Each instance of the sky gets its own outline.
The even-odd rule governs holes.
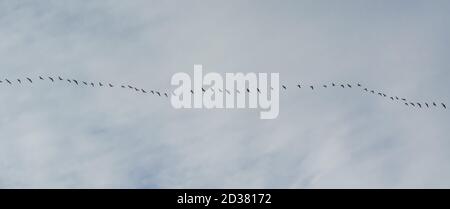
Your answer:
[[[326,83],[360,83],[367,87],[420,102],[432,101],[450,103],[450,47],[450,5],[450,1],[385,0],[375,1],[275,0],[211,1],[189,0],[184,1],[56,0],[0,0],[0,79],[34,78],[34,84],[0,84],[0,188],[450,188],[450,112],[441,108],[421,109],[408,107],[381,97],[368,95],[357,89],[319,89],[312,91],[295,89],[296,84],[320,85]],[[193,73],[193,64],[202,64],[205,72],[231,73],[236,72],[271,72],[280,74],[280,82],[288,86],[288,90],[281,92],[279,118],[272,120],[260,120],[258,110],[248,109],[234,110],[174,109],[168,99],[120,89],[76,87],[65,82],[38,81],[37,76],[59,76],[81,80],[130,84],[149,89],[171,89],[170,80],[173,74],[180,72]]]

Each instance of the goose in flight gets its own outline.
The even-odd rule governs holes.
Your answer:
[[[44,78],[40,76],[39,77],[40,80],[44,80]]]
[[[10,84],[13,84],[7,79],[4,80]]]
[[[194,94],[193,90],[190,90],[191,94]],[[154,92],[152,91],[151,91],[152,93]]]
[[[288,88],[284,85],[282,85],[282,88],[285,90]]]
[[[392,100],[394,100],[394,98],[392,97],[389,98]]]
[[[205,92],[207,91],[202,87],[202,91]]]
[[[421,108],[422,108],[422,105],[419,103],[416,104]]]
[[[257,93],[261,93],[259,88],[257,88]]]
[[[329,87],[327,85],[323,85],[324,89],[325,88]]]
[[[249,94],[250,92],[250,91],[248,87],[246,90]]]
[[[444,108],[445,109],[446,109],[446,105],[443,103],[441,103]]]
[[[359,83],[356,85],[359,87],[363,86]]]
[[[339,85],[343,88],[345,88],[345,86],[343,84]]]
[[[129,85],[127,85],[128,88],[133,89],[133,87]]]
[[[160,92],[156,91],[156,94],[158,94],[158,96],[161,96]]]
[[[54,79],[51,77],[47,77],[53,82],[54,82]]]
[[[399,100],[399,97],[396,96],[395,98],[397,99],[395,100]]]
[[[310,86],[311,89],[314,90],[314,86]]]
[[[373,90],[369,91],[373,94],[376,92]]]
[[[407,103],[403,103],[407,106],[409,106],[409,104]]]
[[[139,89],[135,87],[134,89],[135,91],[139,91]]]
[[[29,78],[27,77],[26,79],[31,83],[33,83],[33,81]]]
[[[346,85],[350,88],[351,88],[353,87],[349,84]]]
[[[148,93],[143,89],[140,90],[144,93]]]
[[[226,89],[224,90],[230,95],[231,95],[230,91]]]
[[[149,91],[153,94],[155,94],[154,90]],[[192,89],[191,92],[193,93]]]
[[[299,88],[301,88],[301,85],[299,84],[296,86]]]
[[[238,94],[242,93],[240,91],[236,89],[236,91],[235,89],[236,93],[240,93]]]
[[[332,86],[335,87],[337,85],[334,83],[332,83]]]
[[[91,81],[91,86],[94,87],[96,85],[92,82]]]
[[[100,82],[99,81],[99,86],[102,87],[104,85]]]
[[[369,90],[366,88],[363,90],[367,92]]]
[[[78,81],[74,79],[73,80],[76,85],[79,85]]]
[[[69,79],[66,80],[70,83],[71,83],[73,82]]]
[[[17,79],[18,83],[22,84],[20,83],[22,83],[20,79]]]
[[[407,99],[403,98],[400,100],[407,101],[405,100]]]
[[[168,94],[166,93],[163,94],[168,98]]]
[[[415,104],[411,102],[410,103],[414,108],[415,106]]]
[[[58,77],[58,78],[61,82],[63,79],[63,78],[59,76]]]
[[[433,104],[433,106],[437,107],[437,105],[434,101]]]
[[[121,88],[127,88],[123,85],[121,85]]]
[[[107,84],[110,86],[108,87],[112,87],[110,88],[114,87],[111,83]]]
[[[83,81],[83,84],[87,86],[89,84],[85,81]]]

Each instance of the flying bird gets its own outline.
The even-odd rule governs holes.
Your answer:
[[[389,98],[392,100],[394,100],[394,98],[392,97]]]
[[[89,84],[85,81],[83,81],[83,84],[87,85]]]
[[[91,86],[94,87],[95,85],[95,84],[91,82]]]
[[[395,98],[397,99],[395,100],[399,100],[399,97],[396,96]]]
[[[329,87],[327,85],[323,85],[324,89],[325,88]]]
[[[9,84],[13,84],[7,79],[5,79],[7,83],[8,82]]]
[[[110,82],[109,85],[108,83],[109,87],[114,87]]]
[[[249,94],[250,92],[250,91],[248,87],[247,89],[246,89]]]
[[[31,83],[33,83],[33,81],[29,78],[27,77],[26,79]]]
[[[437,105],[434,101],[433,104],[433,106],[437,107]]]
[[[166,93],[163,94],[168,98],[168,94]]]
[[[409,106],[409,104],[407,103],[403,103],[407,106]]]
[[[70,83],[73,82],[69,79],[66,80]]]
[[[202,91],[205,92],[207,91],[202,87]]]
[[[135,91],[139,91],[139,89],[135,87],[134,89]]]
[[[371,90],[371,93],[374,94],[376,92],[373,90]]]
[[[53,82],[54,82],[54,79],[51,77],[47,77]]]
[[[345,86],[343,84],[339,85],[343,88],[345,88]]]
[[[229,90],[226,89],[225,91],[230,95],[231,94]]]
[[[63,77],[62,79],[59,75],[58,78],[61,82],[63,79]]]
[[[334,83],[332,83],[332,86],[335,87],[337,85]]]
[[[259,88],[257,88],[257,92],[260,93],[261,93]]]
[[[103,87],[102,86],[104,85],[100,82],[99,81],[99,86]]]
[[[123,85],[121,85],[121,88],[127,88]]]
[[[76,85],[80,85],[79,84],[77,80],[73,79],[74,83],[76,83]]]
[[[359,83],[356,85],[359,87],[363,86]]]
[[[282,85],[282,88],[286,90],[288,88],[284,85]]]
[[[299,88],[301,88],[301,85],[299,84],[296,86]]]
[[[422,105],[419,103],[416,104],[421,108],[422,108]]]
[[[21,80],[19,79],[17,79],[18,83],[20,83],[21,85]]]
[[[191,94],[194,94],[193,90],[190,90]],[[152,90],[151,92],[154,94],[154,92]]]
[[[311,89],[314,90],[314,86],[310,86]]]
[[[446,105],[443,103],[441,103],[444,108],[445,109],[446,109]]]
[[[353,87],[349,84],[346,85],[350,88],[351,88]]]
[[[367,92],[369,90],[366,88],[363,90]]]
[[[411,102],[410,104],[414,107],[415,107],[415,104]]]
[[[44,78],[40,76],[39,77],[40,80],[44,80]]]
[[[428,108],[429,108],[429,104],[425,102],[425,104],[427,107]]]
[[[148,93],[143,89],[140,90],[144,93]]]
[[[159,95],[157,96],[161,96],[160,92],[156,91],[156,93]]]

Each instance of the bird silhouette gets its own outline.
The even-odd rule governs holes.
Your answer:
[[[144,93],[148,93],[143,89],[140,90]]]
[[[10,81],[7,79],[4,80],[7,82],[9,83],[7,84],[12,84],[11,81]]]
[[[314,90],[314,86],[310,86],[311,89]]]
[[[161,96],[160,92],[156,91],[156,94],[158,94],[158,96]]]
[[[135,87],[134,89],[135,91],[139,91],[139,89]]]
[[[26,79],[31,83],[33,83],[32,79],[31,79],[27,77]]]
[[[203,87],[201,88],[203,92],[207,92],[206,91]]]
[[[104,85],[100,82],[99,81],[99,86],[102,87]]]
[[[414,108],[415,106],[415,104],[411,102],[410,103]]]
[[[190,90],[191,94],[194,94],[193,90]],[[152,92],[153,94],[153,91]]]
[[[226,89],[224,90],[230,95],[231,95],[230,91]]]
[[[73,82],[69,79],[66,80],[70,83],[71,83]]]
[[[349,84],[346,85],[350,88],[351,88],[353,87]]]
[[[399,100],[399,97],[396,96],[395,98],[397,99],[395,100]]]
[[[327,85],[323,85],[324,89],[325,88],[329,87]]]
[[[89,84],[85,81],[83,81],[83,84],[87,86]]]
[[[91,82],[91,86],[94,87],[95,85],[95,84]]]
[[[429,104],[425,102],[425,104],[427,107],[428,108],[429,108]]]
[[[433,106],[437,107],[437,105],[434,101],[433,104]]]
[[[250,92],[250,91],[248,87],[246,90],[249,94]]]
[[[79,85],[78,81],[74,79],[73,80],[76,85]]]
[[[107,84],[110,86],[108,87],[112,87],[110,88],[114,87],[111,83]]]
[[[121,88],[127,88],[123,85],[121,85]]]
[[[127,85],[128,88],[133,89],[133,87],[129,85]]]
[[[58,78],[61,82],[63,79],[63,78],[59,76],[58,77]]]
[[[282,88],[285,90],[288,88],[284,85],[282,85]]]
[[[407,99],[403,98],[400,100],[407,101],[405,100]]]
[[[359,87],[363,86],[359,83],[356,85]]]
[[[54,79],[51,77],[47,77],[53,82],[54,82]]]
[[[339,85],[343,88],[345,88],[345,86],[343,84]]]
[[[445,109],[446,109],[446,105],[443,103],[441,103],[444,108]]]
[[[369,90],[366,88],[363,90],[367,92]]]
[[[373,94],[376,92],[373,90],[369,91]]]
[[[166,93],[163,94],[168,98],[168,94]]]
[[[299,84],[296,86],[299,88],[301,88],[301,85]]]
[[[394,98],[392,97],[389,98],[392,100],[394,100]]]
[[[259,88],[257,88],[257,93],[261,93]]]
[[[44,80],[44,78],[40,76],[39,77],[40,80]]]
[[[335,87],[337,85],[334,83],[332,83],[332,86]]]
[[[416,104],[421,108],[422,108],[422,105],[419,103]]]
[[[18,83],[22,84],[20,83],[22,83],[20,79],[17,79]]]
[[[403,103],[407,106],[409,106],[409,104],[407,103]]]

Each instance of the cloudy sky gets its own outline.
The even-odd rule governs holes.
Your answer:
[[[319,89],[315,91],[295,90],[294,85],[298,82],[309,84],[360,82],[367,87],[420,102],[450,102],[450,27],[450,1],[381,0],[377,1],[316,1],[281,0],[183,1],[60,0],[26,1],[0,0],[0,79],[34,78],[34,84],[0,83],[0,188],[337,188],[450,188],[450,112],[441,109],[419,110],[353,89]],[[130,84],[149,89],[170,89],[170,77],[177,72],[193,73],[193,64],[203,64],[205,72],[278,72],[282,83],[291,88],[281,94],[280,115],[276,120],[260,120],[258,110],[175,110],[168,100],[121,89],[76,87],[65,82],[38,81],[37,76],[59,76],[81,80]]]

